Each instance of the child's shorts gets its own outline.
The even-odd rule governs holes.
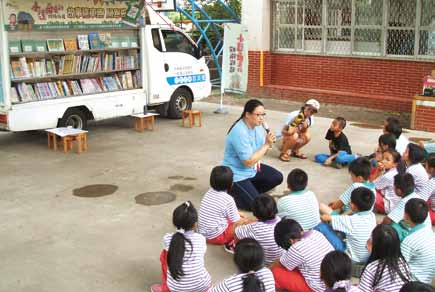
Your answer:
[[[230,242],[234,240],[234,233],[231,233],[231,228],[232,230],[233,223],[229,223],[228,227],[225,230],[225,231],[216,237],[212,239],[207,239],[207,243],[214,244],[222,245],[226,243]]]

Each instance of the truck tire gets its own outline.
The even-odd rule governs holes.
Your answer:
[[[66,127],[70,126],[77,129],[87,129],[87,119],[85,114],[82,110],[75,108],[69,108],[65,113],[62,118],[59,122],[59,127]]]
[[[168,117],[172,119],[177,119],[181,118],[181,115],[182,111],[191,109],[192,107],[192,103],[193,97],[191,93],[187,89],[183,88],[178,88],[173,94],[169,103],[168,112]]]

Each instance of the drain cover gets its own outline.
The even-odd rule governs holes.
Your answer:
[[[363,128],[370,129],[383,129],[383,126],[379,125],[370,124],[364,123],[351,123],[352,126]]]
[[[103,184],[97,184],[93,185],[90,185],[79,188],[73,190],[73,196],[92,198],[105,196],[113,194],[118,188],[119,187],[115,185]]]
[[[176,195],[174,193],[165,191],[163,192],[151,192],[143,193],[135,197],[136,204],[140,204],[148,206],[155,205],[159,205],[171,202],[175,200],[176,199]]]
[[[193,189],[194,189],[194,187],[190,185],[182,184],[175,184],[171,186],[170,185],[170,190],[173,191],[187,192]]]

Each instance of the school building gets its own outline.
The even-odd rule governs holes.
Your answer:
[[[322,102],[343,104],[374,108],[391,111],[412,112],[413,97],[422,93],[423,78],[435,70],[435,1],[431,0],[242,0],[242,23],[249,28],[249,71],[248,94],[252,96],[265,97],[274,97],[301,101],[314,97]],[[435,125],[435,97],[422,105],[428,119],[423,122]]]

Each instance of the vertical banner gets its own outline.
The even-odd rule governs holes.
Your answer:
[[[222,67],[222,77],[221,88],[222,92],[245,93],[247,89],[248,77],[248,37],[247,33],[248,33],[247,27],[240,24],[230,23],[224,25],[224,45]]]

